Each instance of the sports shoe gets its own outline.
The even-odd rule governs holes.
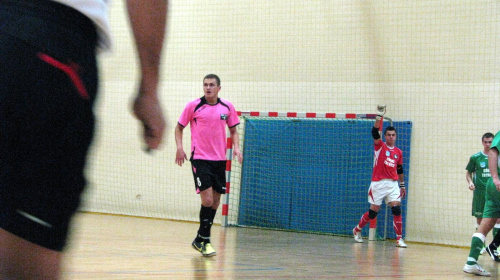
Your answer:
[[[473,274],[481,276],[486,276],[488,277],[492,275],[487,271],[485,270],[476,263],[477,264],[471,265],[465,264],[463,268],[463,271],[467,273]]]
[[[494,251],[490,246],[492,246],[491,245],[487,246],[485,250],[495,262],[500,262],[500,258],[499,258],[497,253],[495,249]]]
[[[196,241],[195,239],[192,243],[192,247],[196,250],[200,252],[202,252],[203,248],[203,243],[201,242],[196,242]]]
[[[216,252],[211,244],[212,243],[204,243],[204,244],[203,248],[201,252],[204,256],[208,257],[217,255],[216,254]]]
[[[361,235],[361,231],[356,231],[356,228],[354,228],[353,231],[353,236],[355,241],[359,243],[363,243],[363,240]]]
[[[407,248],[407,246],[403,239],[401,237],[400,239],[396,241],[396,247]]]

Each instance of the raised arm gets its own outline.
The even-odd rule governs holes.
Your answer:
[[[127,6],[129,18],[135,41],[140,67],[140,82],[138,92],[133,105],[134,115],[142,122],[144,130],[143,134],[144,140],[149,148],[153,149],[157,149],[162,141],[165,128],[165,121],[159,100],[158,91],[160,73],[161,55],[166,29],[168,2],[167,0],[127,0]]]
[[[383,116],[385,114],[386,110],[386,106],[384,105],[378,105],[377,107],[377,111],[376,120],[372,129],[372,137],[374,138],[374,142],[376,146],[381,140],[381,136],[379,131]]]

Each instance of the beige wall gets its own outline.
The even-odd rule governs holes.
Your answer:
[[[470,214],[472,194],[465,183],[465,167],[468,157],[482,148],[480,137],[486,131],[496,132],[500,129],[498,108],[500,104],[500,7],[498,1],[456,0],[371,1],[219,0],[205,1],[171,0],[169,30],[164,56],[163,79],[161,93],[168,120],[166,140],[162,150],[150,156],[140,150],[139,126],[129,113],[137,66],[130,44],[130,34],[123,11],[122,1],[114,1],[111,12],[115,43],[114,52],[102,55],[102,84],[101,97],[96,109],[99,119],[98,131],[88,171],[90,184],[84,209],[187,220],[197,220],[200,199],[194,194],[189,164],[182,167],[174,166],[175,148],[173,129],[186,102],[202,95],[201,80],[206,73],[217,73],[223,81],[220,96],[231,100],[240,111],[281,111],[355,113],[372,113],[379,103],[387,104],[387,114],[394,120],[411,120],[413,124],[411,170],[409,186],[407,240],[465,246],[469,244],[475,223]],[[185,137],[185,149],[189,149],[188,133]]]

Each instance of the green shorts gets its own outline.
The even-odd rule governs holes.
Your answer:
[[[485,199],[486,193],[486,189],[484,186],[478,187],[476,185],[476,189],[473,191],[472,210],[472,216],[473,216],[477,218],[481,218],[483,217],[483,213],[486,197]]]
[[[483,212],[483,218],[499,218],[500,216],[500,193],[496,188],[494,184],[492,179],[490,178],[487,183],[486,188],[486,200]]]

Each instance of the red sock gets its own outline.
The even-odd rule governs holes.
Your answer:
[[[398,216],[393,216],[393,224],[396,235],[398,241],[402,236],[402,216],[400,215]]]
[[[365,212],[362,216],[359,223],[355,229],[357,231],[361,231],[362,228],[368,223],[370,219],[369,216],[369,212]]]

